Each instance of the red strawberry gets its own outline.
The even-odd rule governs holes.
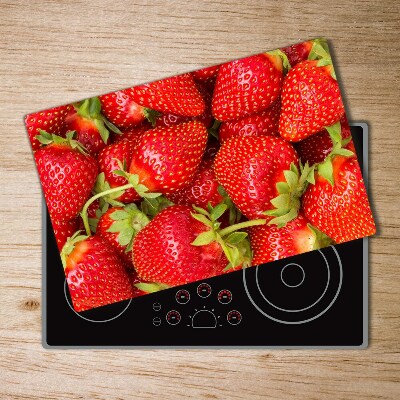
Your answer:
[[[122,90],[104,95],[98,97],[102,106],[102,111],[107,119],[120,128],[128,129],[143,122],[143,121],[148,120],[154,123],[157,113],[136,103],[130,96],[126,90]]]
[[[269,135],[278,136],[279,134],[278,130],[280,106],[279,101],[267,109],[235,121],[223,122],[219,129],[219,139],[221,143],[233,137],[242,136],[260,136]]]
[[[204,111],[204,101],[201,96],[191,75],[185,74],[170,78],[127,89],[127,91],[136,103],[154,110],[165,113],[170,113],[185,116],[196,116],[201,115]]]
[[[288,58],[291,67],[293,67],[297,64],[302,61],[307,60],[308,57],[313,46],[313,42],[311,41],[308,41],[289,46],[281,49],[286,55]]]
[[[206,208],[209,202],[213,207],[215,206],[223,201],[223,198],[218,191],[218,183],[216,180],[213,165],[213,159],[203,159],[191,183],[182,189],[174,192],[167,196],[172,201],[176,204],[185,205],[195,205],[199,207]]]
[[[35,158],[49,213],[52,221],[68,221],[77,216],[90,194],[95,182],[98,168],[96,160],[88,155],[82,153],[79,147],[79,143],[72,139],[73,133],[69,132],[66,139],[53,135],[48,134],[42,131],[41,143],[48,145],[35,152]]]
[[[152,127],[150,123],[143,123],[127,130],[123,130],[122,129],[121,134],[114,134],[113,137],[113,143],[117,143],[120,142],[124,140],[137,141],[141,135],[143,133],[147,131],[148,130],[152,129]]]
[[[251,114],[261,111],[269,107],[278,97],[280,93],[282,81],[282,72],[283,68],[280,56],[266,53],[234,61],[222,65],[219,70],[213,96],[212,107],[213,115],[217,120],[224,121],[239,119]]]
[[[33,150],[35,151],[39,149],[41,145],[36,136],[40,134],[40,130],[46,131],[51,134],[59,135],[63,127],[65,119],[69,106],[61,106],[40,112],[26,115],[25,120],[25,124],[28,131],[29,137]]]
[[[132,159],[129,172],[138,175],[140,184],[145,185],[150,192],[155,192],[168,193],[181,188],[190,183],[193,178],[200,163],[205,149],[207,140],[207,130],[201,122],[196,121],[192,121],[167,128],[157,128],[147,131],[141,136]]]
[[[134,203],[123,208],[121,207],[113,207],[108,209],[101,217],[97,226],[96,234],[102,237],[104,241],[108,243],[116,252],[127,265],[133,267],[132,262],[132,243],[134,238],[138,231],[144,227],[149,221],[146,215],[139,210]]]
[[[349,157],[334,154],[319,165],[315,183],[308,186],[303,196],[302,202],[305,215],[313,225],[333,239],[336,243],[340,243],[375,234],[376,230],[368,200],[367,195],[358,161],[354,155]]]
[[[332,65],[318,66],[321,60],[302,61],[288,72],[283,83],[281,100],[282,104],[279,125],[279,131],[281,136],[285,139],[294,142],[300,141],[311,135],[316,133],[340,120],[344,113],[344,108],[338,84],[335,78],[331,75],[333,71]]]
[[[311,165],[323,162],[327,156],[332,152],[333,144],[328,132],[324,128],[324,130],[309,137],[295,144],[295,147],[302,162],[304,163],[308,162]],[[351,137],[350,127],[349,126],[345,114],[341,119],[341,134],[343,140]],[[355,151],[353,142],[351,141],[344,147],[354,152]]]
[[[331,241],[326,236],[310,225],[308,220],[304,216],[301,212],[293,221],[288,222],[286,226],[279,228],[275,225],[267,225],[257,226],[249,228],[249,233],[252,251],[253,251],[253,265],[257,265],[317,249],[328,246]]]
[[[210,277],[220,273],[227,267],[229,262],[234,267],[241,264],[243,256],[237,246],[247,237],[246,233],[232,231],[249,226],[249,222],[220,230],[217,220],[227,208],[222,204],[207,211],[197,208],[198,214],[194,214],[191,207],[178,205],[172,206],[164,209],[145,227],[137,234],[133,244],[133,262],[140,278],[149,281],[173,286],[183,284]],[[250,222],[256,224],[265,223],[265,220]]]
[[[62,254],[63,263],[68,285],[74,308],[78,312],[128,299],[133,296],[133,292],[129,277],[123,266],[122,262],[110,247],[99,236],[73,236],[64,247]]]
[[[285,189],[287,196],[290,191],[296,192],[301,189],[297,187],[297,178],[295,171],[287,171],[292,169],[297,170],[298,158],[292,145],[278,137],[266,136],[258,137],[235,137],[223,143],[215,159],[214,167],[217,179],[225,189],[228,195],[243,214],[250,219],[261,217],[267,218],[263,212],[273,209],[271,201],[281,193],[275,185],[279,182],[286,182],[285,174],[290,175],[290,188]],[[296,212],[293,210],[288,200],[288,210],[293,219],[297,214],[299,204],[295,203]]]
[[[55,237],[60,253],[64,245],[70,237],[72,237],[75,232],[79,229],[80,225],[79,217],[78,217],[68,221],[58,221],[56,220],[52,221],[53,230],[54,230]]]
[[[138,277],[136,270],[129,268],[127,271],[132,288],[133,293],[132,298],[134,298],[147,294],[147,292],[140,289],[141,285],[146,282],[141,281]]]
[[[208,67],[192,72],[192,75],[196,81],[203,82],[209,82],[215,80],[217,76],[219,69],[220,65],[216,65],[214,66]]]
[[[123,140],[108,146],[101,151],[98,156],[99,172],[104,174],[104,176],[99,176],[96,183],[95,192],[97,193],[102,192],[111,188],[122,186],[128,183],[127,178],[113,172],[120,169],[119,163],[125,164],[128,169],[132,160],[136,144],[140,138],[138,137],[134,140]],[[134,188],[125,190],[122,194],[117,193],[109,196],[108,200],[113,200],[125,203],[130,203],[140,199],[139,195]]]
[[[101,111],[101,104],[98,98],[94,98],[84,100],[79,106],[77,111],[67,116],[65,123],[65,131],[76,131],[76,140],[79,141],[92,156],[96,156],[110,141],[108,128],[115,132],[121,132],[102,116]]]

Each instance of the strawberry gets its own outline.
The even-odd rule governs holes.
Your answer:
[[[328,129],[333,143],[333,149],[323,162],[317,166],[315,183],[307,187],[302,199],[304,214],[313,225],[333,239],[336,243],[340,243],[375,234],[376,230],[360,168],[354,152],[341,147],[350,139],[343,141],[340,134],[340,124],[338,123]]]
[[[195,80],[199,82],[210,82],[215,81],[216,77],[217,77],[220,66],[221,65],[217,65],[209,67],[208,67],[192,72],[192,75]]]
[[[265,263],[328,246],[331,242],[329,238],[311,225],[301,212],[300,212],[296,218],[286,224],[286,226],[280,228],[275,225],[267,225],[257,226],[249,228],[249,234],[251,245],[253,252],[253,265],[257,265]]]
[[[38,140],[46,146],[35,152],[35,159],[47,206],[52,221],[68,221],[76,217],[81,210],[93,187],[96,179],[98,169],[96,160],[86,154],[78,142],[73,139],[73,132],[67,133],[67,140],[55,135],[51,135],[43,131]]]
[[[200,163],[206,146],[207,138],[207,130],[201,122],[195,121],[191,121],[171,127],[165,128],[166,127],[152,129],[142,134],[136,147],[136,150],[129,168],[129,172],[138,176],[140,184],[145,185],[150,192],[170,193],[183,187],[190,183],[193,178]]]
[[[133,244],[133,263],[140,279],[165,285],[173,286],[183,284],[210,277],[220,273],[224,269],[241,265],[244,257],[241,251],[240,243],[248,238],[246,232],[233,232],[237,230],[253,225],[265,223],[265,220],[260,220],[242,223],[220,230],[217,220],[228,207],[221,203],[214,208],[210,207],[206,210],[199,208],[195,208],[198,213],[194,213],[192,208],[188,206],[177,205],[168,207],[163,210],[146,226],[137,234]]]
[[[328,132],[325,128],[324,130],[309,137],[295,144],[295,147],[302,162],[304,163],[308,162],[310,165],[323,162],[325,159],[331,152],[333,148],[333,144]],[[345,115],[340,119],[341,127],[341,134],[343,140],[351,137],[350,127],[349,126]],[[344,147],[354,152],[355,151],[353,142],[351,141]]]
[[[191,183],[180,190],[174,192],[167,196],[172,201],[176,204],[185,205],[195,205],[199,207],[206,208],[209,203],[213,206],[215,206],[224,200],[218,190],[218,183],[216,180],[213,165],[213,159],[203,159]]]
[[[122,130],[120,134],[114,134],[113,137],[113,143],[116,143],[125,140],[137,141],[141,134],[148,130],[152,129],[152,127],[150,123],[145,122],[132,128],[126,130]]]
[[[344,108],[338,84],[331,64],[324,64],[329,61],[322,59],[320,60],[309,60],[300,62],[288,72],[283,83],[281,100],[282,105],[279,123],[279,131],[281,136],[288,141],[297,142],[311,135],[321,131],[325,127],[330,126],[337,122],[344,114]]]
[[[221,143],[233,137],[242,136],[256,136],[271,135],[275,136],[279,135],[278,130],[280,105],[278,101],[265,110],[234,121],[223,122],[219,128],[219,139]]]
[[[307,60],[313,46],[313,41],[308,41],[282,48],[281,49],[286,55],[288,58],[291,67],[293,67],[297,64],[302,61]]]
[[[124,207],[113,207],[108,209],[101,217],[97,226],[96,234],[102,237],[102,239],[110,245],[127,265],[133,267],[132,262],[132,243],[134,238],[138,231],[144,227],[149,221],[146,215],[139,210],[134,203]]]
[[[109,129],[116,133],[120,133],[119,129],[106,119],[104,117],[101,113],[101,105],[100,100],[96,97],[85,100],[78,105],[76,112],[69,114],[66,119],[65,124],[65,131],[76,131],[76,140],[79,141],[92,156],[96,156],[110,141],[109,134]]]
[[[144,107],[161,112],[174,114],[184,116],[197,116],[202,114],[205,108],[204,101],[196,86],[195,82],[190,74],[185,74],[135,87],[126,90],[135,102]]]
[[[102,108],[102,111],[106,118],[121,129],[129,129],[147,120],[155,124],[155,119],[158,113],[145,107],[139,105],[132,99],[126,90],[123,90],[99,96]]]
[[[58,248],[60,252],[67,241],[70,237],[72,237],[75,232],[79,229],[80,225],[79,216],[73,219],[68,221],[60,221],[56,220],[52,221],[52,224]]]
[[[36,136],[40,134],[40,130],[42,130],[52,134],[60,135],[68,110],[68,106],[60,106],[44,111],[32,114],[26,115],[25,120],[26,129],[28,130],[29,137],[33,151],[35,151],[39,149],[41,145]]]
[[[106,305],[131,298],[133,295],[133,290],[127,273],[124,268],[122,262],[110,247],[97,235],[89,237],[77,234],[67,242],[62,251],[61,256],[69,289],[73,304],[75,310],[79,312],[92,308]]]
[[[128,183],[127,178],[113,172],[120,169],[120,164],[129,166],[132,160],[136,144],[140,138],[138,137],[133,140],[123,140],[105,147],[99,154],[98,159],[99,169],[100,175],[98,176],[95,188],[95,193],[102,192],[111,188],[122,186]],[[121,193],[115,193],[109,196],[110,204],[118,204],[114,202],[117,201],[124,203],[130,203],[139,200],[140,197],[134,188],[130,188]],[[102,172],[105,175],[101,175]]]
[[[299,199],[311,174],[311,170],[306,165],[301,171],[301,177],[298,170],[298,157],[292,145],[279,137],[269,136],[260,136],[258,137],[235,137],[223,143],[215,159],[214,169],[218,181],[224,188],[229,196],[241,212],[249,219],[260,218],[279,217],[276,222],[282,224],[296,217],[300,206]],[[270,214],[265,214],[266,210]]]
[[[277,99],[280,94],[283,74],[283,65],[280,55],[265,53],[242,59],[233,61],[222,65],[219,70],[215,86],[212,103],[212,111],[215,118],[221,121],[226,121],[239,119],[251,114],[261,111],[269,107]]]

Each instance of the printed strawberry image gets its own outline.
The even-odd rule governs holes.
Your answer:
[[[220,121],[226,121],[239,119],[267,108],[277,100],[280,94],[283,75],[283,67],[281,55],[271,52],[233,61],[220,66],[214,91],[212,103],[212,111],[215,118]]]
[[[324,162],[318,165],[316,171],[315,183],[308,186],[303,196],[302,201],[304,213],[312,224],[331,238],[337,243],[341,243],[363,237],[373,235],[376,231],[360,167],[354,153],[342,146],[347,144],[350,138],[343,140],[341,135],[340,122],[336,124],[328,129],[333,144],[333,148],[329,156],[325,158]]]
[[[136,146],[136,150],[131,162],[129,169],[129,173],[137,176],[141,185],[145,185],[150,192],[168,193],[179,189],[187,185],[192,180],[201,161],[207,142],[207,131],[205,127],[201,122],[195,121],[191,121],[167,128],[156,128],[145,132],[140,138]]]
[[[78,215],[89,196],[94,185],[96,178],[98,169],[96,160],[89,156],[78,142],[73,139],[73,132],[69,132],[66,139],[42,131],[38,139],[45,146],[34,153],[35,159],[48,210],[52,221],[69,221]]]
[[[278,101],[265,110],[251,115],[238,120],[224,122],[220,125],[218,133],[219,139],[221,143],[233,137],[242,136],[261,136],[268,135],[279,136],[278,128],[280,111],[280,102]]]
[[[131,298],[133,295],[133,291],[129,277],[125,270],[122,262],[112,249],[97,235],[89,237],[77,233],[67,242],[62,251],[61,256],[69,289],[75,311],[80,312],[95,307],[102,306]]]
[[[293,67],[300,62],[308,59],[310,53],[312,49],[314,41],[307,41],[301,43],[282,48],[281,47],[281,51],[285,53],[288,59],[291,66],[292,67]]]
[[[132,267],[132,245],[135,235],[150,221],[144,213],[139,210],[135,204],[131,204],[124,207],[114,207],[110,208],[101,216],[97,227],[96,234],[98,235],[114,249],[126,264]]]
[[[275,225],[267,225],[257,226],[249,228],[249,235],[253,252],[253,265],[257,265],[265,263],[328,246],[332,242],[329,238],[321,232],[312,226],[301,212],[295,219],[289,222],[283,227],[280,228]]]
[[[207,67],[193,72],[192,75],[196,81],[201,82],[211,82],[215,81],[216,78],[219,70],[220,65],[214,65],[216,66]]]
[[[64,221],[52,220],[52,224],[58,248],[60,252],[67,241],[80,227],[80,222],[78,217],[68,221]]]
[[[44,111],[32,114],[26,115],[25,120],[26,129],[27,129],[32,148],[34,151],[39,149],[41,147],[41,143],[37,140],[36,136],[40,134],[40,130],[42,130],[52,134],[60,135],[62,131],[67,114],[69,106],[60,106]]]
[[[118,133],[120,133],[119,129],[106,119],[101,113],[101,105],[100,100],[96,97],[89,99],[87,99],[75,106],[76,110],[77,111],[69,113],[65,121],[65,131],[76,131],[76,139],[92,156],[96,156],[106,145],[110,143],[109,134],[109,130]]]
[[[210,277],[220,274],[223,270],[235,267],[249,261],[249,254],[244,254],[247,247],[240,244],[246,239],[247,233],[235,231],[251,226],[265,224],[266,220],[255,220],[237,224],[223,229],[219,229],[218,219],[228,207],[224,203],[212,208],[204,209],[178,205],[168,207],[163,210],[136,235],[133,245],[133,263],[140,279],[160,284],[172,286],[183,284]]]
[[[126,91],[134,101],[142,106],[156,111],[184,116],[199,116],[204,112],[205,108],[204,100],[198,90],[192,76],[188,74],[177,76],[131,88]]]
[[[295,142],[302,140],[311,135],[321,131],[325,127],[332,125],[338,121],[344,114],[344,107],[330,56],[328,52],[324,46],[317,42],[313,48],[310,56],[317,59],[303,61],[294,66],[288,73],[285,78],[282,87],[282,93],[281,97],[282,105],[279,124],[279,131],[281,136],[288,141]]]
[[[298,155],[291,144],[278,137],[268,136],[259,137],[237,137],[224,142],[216,156],[214,166],[217,179],[243,215],[250,219],[261,218],[280,217],[277,223],[285,223],[296,217],[300,206],[300,197],[311,174],[311,170],[307,167],[300,173],[298,169]],[[273,211],[269,216],[265,213],[269,210]]]

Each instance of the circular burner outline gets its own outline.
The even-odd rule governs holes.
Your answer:
[[[243,281],[245,290],[248,297],[250,301],[257,310],[262,314],[268,318],[277,322],[290,325],[296,325],[310,322],[318,318],[329,310],[336,300],[340,292],[342,286],[343,276],[343,269],[341,260],[339,255],[337,251],[333,246],[329,246],[334,252],[336,256],[339,266],[340,277],[338,287],[336,293],[331,301],[326,308],[316,315],[305,320],[297,321],[285,321],[271,316],[263,311],[254,301],[251,296],[247,287],[246,280],[246,269],[243,269]],[[321,250],[316,250],[321,253],[327,264],[326,258]],[[258,265],[256,268],[258,269]]]
[[[67,285],[67,281],[65,278],[64,285],[64,293],[67,303],[72,311],[78,316],[84,320],[88,321],[89,322],[100,323],[104,323],[109,322],[116,319],[122,315],[128,308],[132,302],[132,298],[130,298],[128,303],[126,306],[120,313],[113,317],[106,320],[95,320],[87,318],[81,315],[74,309],[69,300],[67,294],[66,289]]]
[[[281,271],[281,280],[286,286],[290,288],[294,288],[299,286],[304,282],[305,278],[305,274],[304,270],[302,266],[296,263],[289,263],[285,265]],[[283,273],[286,268],[291,265],[294,265],[299,267],[301,270],[303,274],[302,280],[297,284],[295,285],[291,285],[287,284],[283,278]]]
[[[323,292],[317,300],[309,306],[301,309],[286,309],[278,307],[267,299],[261,289],[259,284],[258,273],[259,270],[257,266],[256,275],[256,284],[259,291],[264,300],[273,307],[281,311],[294,313],[295,312],[301,312],[311,308],[317,304],[323,297],[327,291],[329,286],[330,280],[330,274],[329,265],[323,253],[321,252],[322,255],[325,261],[325,264],[327,268],[328,275],[327,282],[325,288]],[[284,268],[288,265],[290,264],[287,264]]]

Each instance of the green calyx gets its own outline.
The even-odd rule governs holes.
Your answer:
[[[68,131],[65,138],[54,134],[51,134],[43,130],[39,130],[40,134],[35,136],[42,145],[46,146],[52,144],[67,145],[73,149],[77,150],[84,155],[89,155],[86,149],[81,143],[74,139],[75,131]]]
[[[326,247],[332,244],[335,244],[332,239],[322,232],[315,227],[308,223],[307,226],[310,229],[313,234],[314,238],[314,242],[312,250],[315,250]]]
[[[316,169],[319,175],[326,179],[332,186],[334,185],[333,168],[332,162],[335,156],[351,157],[355,154],[350,150],[343,148],[351,141],[351,137],[342,140],[341,131],[341,127],[340,120],[334,124],[324,128],[327,130],[332,141],[333,146],[330,154],[326,157],[324,161],[316,165]]]
[[[238,210],[233,202],[230,198],[225,190],[222,185],[218,185],[217,189],[219,193],[222,197],[223,199],[223,203],[227,205],[227,209],[229,213],[229,225],[233,225],[241,221],[242,216],[241,212]]]
[[[109,207],[109,203],[105,202],[100,199],[99,203],[100,203],[98,208],[95,212],[95,217],[93,218],[88,218],[88,222],[89,224],[90,230],[92,233],[96,233],[97,227],[99,220],[103,214],[107,211]]]
[[[155,127],[157,118],[162,115],[160,112],[156,111],[146,107],[143,107],[142,112],[146,119],[151,123],[152,127]]]
[[[126,246],[125,252],[128,252],[132,250],[133,239],[140,230],[150,222],[149,218],[132,203],[126,206],[122,210],[118,209],[113,212],[109,213],[109,218],[114,221],[108,229],[107,232],[118,233],[118,243],[122,246]]]
[[[86,119],[93,121],[97,128],[104,143],[107,143],[109,136],[109,131],[119,134],[123,133],[113,124],[104,117],[101,112],[101,103],[98,97],[94,97],[92,98],[84,100],[75,107],[77,110],[77,114]]]
[[[278,226],[280,228],[285,226],[289,222],[297,217],[301,204],[300,198],[306,189],[309,183],[315,184],[314,175],[314,166],[309,166],[307,162],[305,165],[299,164],[300,169],[292,162],[289,170],[284,171],[285,181],[277,182],[276,187],[279,195],[270,201],[274,208],[263,213],[266,215],[275,217],[268,222],[269,225],[273,224]]]
[[[209,135],[210,135],[219,140],[219,128],[222,122],[218,120],[214,120],[213,125],[208,130]]]
[[[159,197],[153,198],[144,197],[141,203],[140,204],[140,210],[150,218],[154,218],[159,212],[168,207],[172,205],[174,205],[175,204],[163,196],[161,194]]]
[[[252,220],[243,222],[220,229],[220,222],[217,221],[227,209],[229,207],[223,202],[213,207],[209,204],[206,210],[200,207],[192,206],[195,211],[191,214],[193,218],[201,222],[210,229],[199,234],[191,244],[194,246],[202,246],[217,242],[221,247],[225,255],[229,262],[226,269],[234,268],[240,265],[244,267],[251,264],[251,251],[247,232],[237,232],[239,230],[258,225],[264,225],[267,221],[264,219]]]
[[[166,289],[170,288],[171,287],[165,284],[154,282],[148,283],[144,282],[140,282],[133,285],[140,290],[149,294],[149,293],[153,293]]]
[[[68,256],[71,254],[74,249],[76,244],[79,242],[84,240],[88,238],[89,237],[85,235],[81,235],[81,231],[77,231],[69,238],[63,247],[63,248],[60,254],[64,270],[65,270]]]
[[[330,73],[331,77],[336,80],[336,75],[334,70],[332,61],[327,41],[323,38],[319,38],[312,41],[313,44],[310,52],[308,58],[310,60],[317,60],[317,66],[319,67],[328,66]]]
[[[265,54],[267,54],[273,56],[277,56],[281,59],[283,71],[282,70],[283,74],[286,74],[291,68],[291,66],[288,58],[286,54],[282,51],[278,49],[276,50],[270,51]]]

